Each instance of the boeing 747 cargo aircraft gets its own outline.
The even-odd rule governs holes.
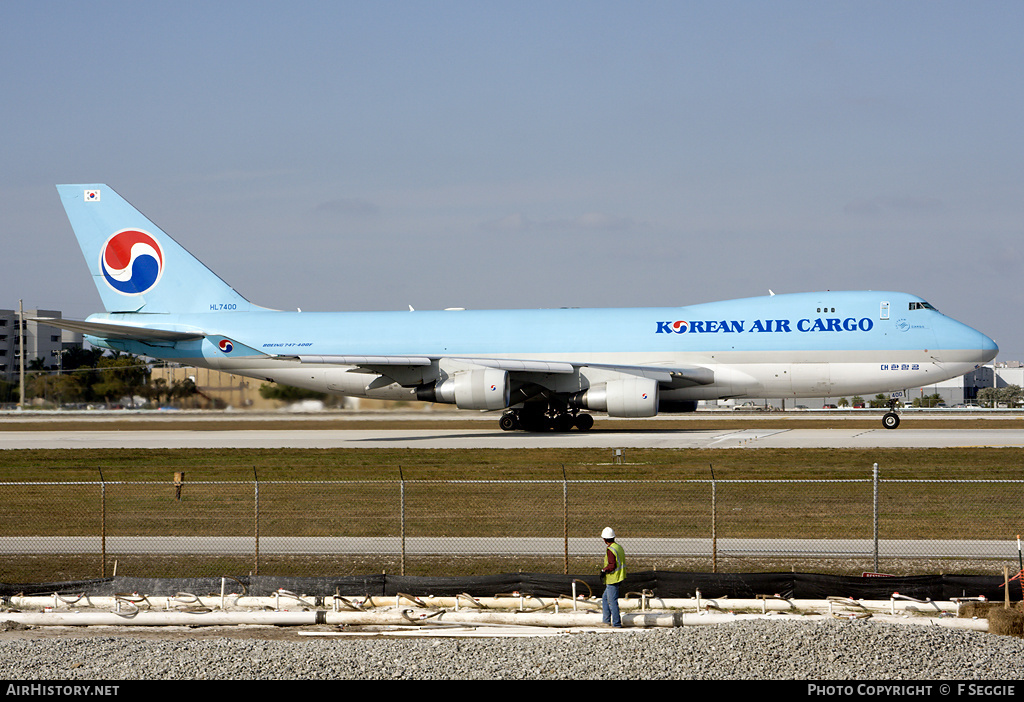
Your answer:
[[[251,304],[107,185],[87,184],[56,186],[106,310],[83,321],[50,320],[46,323],[83,332],[92,345],[304,388],[357,397],[449,403],[463,409],[501,412],[502,430],[590,430],[594,411],[614,417],[645,417],[696,410],[698,401],[731,398],[833,397],[882,393],[924,386],[961,375],[993,359],[999,350],[991,338],[942,314],[921,298],[904,293],[864,291],[800,293],[682,306],[624,309],[579,309],[326,312],[276,311]],[[884,427],[896,428],[900,419],[891,406],[883,418]]]

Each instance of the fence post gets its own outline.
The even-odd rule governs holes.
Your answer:
[[[405,503],[405,490],[404,477],[401,466],[399,466],[400,486],[400,538],[401,542],[400,571],[401,575],[405,577],[406,571],[406,526]]]
[[[873,469],[873,532],[874,554],[874,572],[879,573],[879,481],[878,464],[874,462]]]
[[[103,477],[102,468],[99,468],[101,491],[100,490],[101,512],[101,572],[100,577],[105,579],[106,553],[106,531],[105,508],[105,481]]]
[[[562,463],[563,485],[563,535],[564,557],[564,574],[568,575],[569,566],[568,524],[568,502],[567,483],[564,465]]]
[[[254,480],[254,538],[255,542],[254,559],[254,575],[258,575],[259,561],[259,518],[260,514],[259,505],[259,484],[257,471],[255,466],[253,466]]]
[[[711,508],[712,535],[712,572],[717,574],[717,525],[716,521],[717,499],[716,490],[717,486],[713,470],[713,465],[709,464],[711,472],[712,479],[711,483],[712,487]]]

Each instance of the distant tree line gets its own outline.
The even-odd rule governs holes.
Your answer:
[[[1012,408],[1020,405],[1024,400],[1024,389],[1017,385],[1009,385],[1001,388],[984,388],[978,391],[977,398],[979,402],[990,407],[996,407],[1002,405]]]
[[[275,383],[269,384],[265,383],[260,386],[259,391],[260,396],[265,399],[277,400],[288,403],[295,403],[304,400],[317,400],[323,402],[325,406],[338,406],[343,403],[343,398],[332,394]]]
[[[115,351],[109,352],[95,348],[86,349],[77,347],[63,351],[58,363],[47,366],[41,357],[28,362],[25,369],[26,401],[41,399],[56,405],[99,403],[116,404],[128,397],[130,402],[139,397],[146,401],[161,404],[193,396],[197,391],[194,381],[187,379],[169,384],[161,377],[150,383],[151,370],[149,364],[139,356]],[[0,402],[18,402],[20,395],[19,384],[0,380]]]

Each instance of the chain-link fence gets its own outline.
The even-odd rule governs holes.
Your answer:
[[[602,552],[600,529],[612,525],[626,549],[631,570],[739,571],[798,569],[808,572],[967,572],[998,560],[1019,560],[1018,530],[1024,480],[886,480],[876,468],[860,480],[348,480],[328,481],[163,481],[0,482],[0,583],[35,582],[112,576],[185,577],[236,574],[334,576],[383,572],[413,575],[472,575],[505,571],[591,573]]]

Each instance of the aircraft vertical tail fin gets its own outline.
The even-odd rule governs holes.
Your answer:
[[[246,311],[260,309],[249,302],[112,189],[103,184],[57,185],[61,200],[107,312],[184,313],[216,311]]]

